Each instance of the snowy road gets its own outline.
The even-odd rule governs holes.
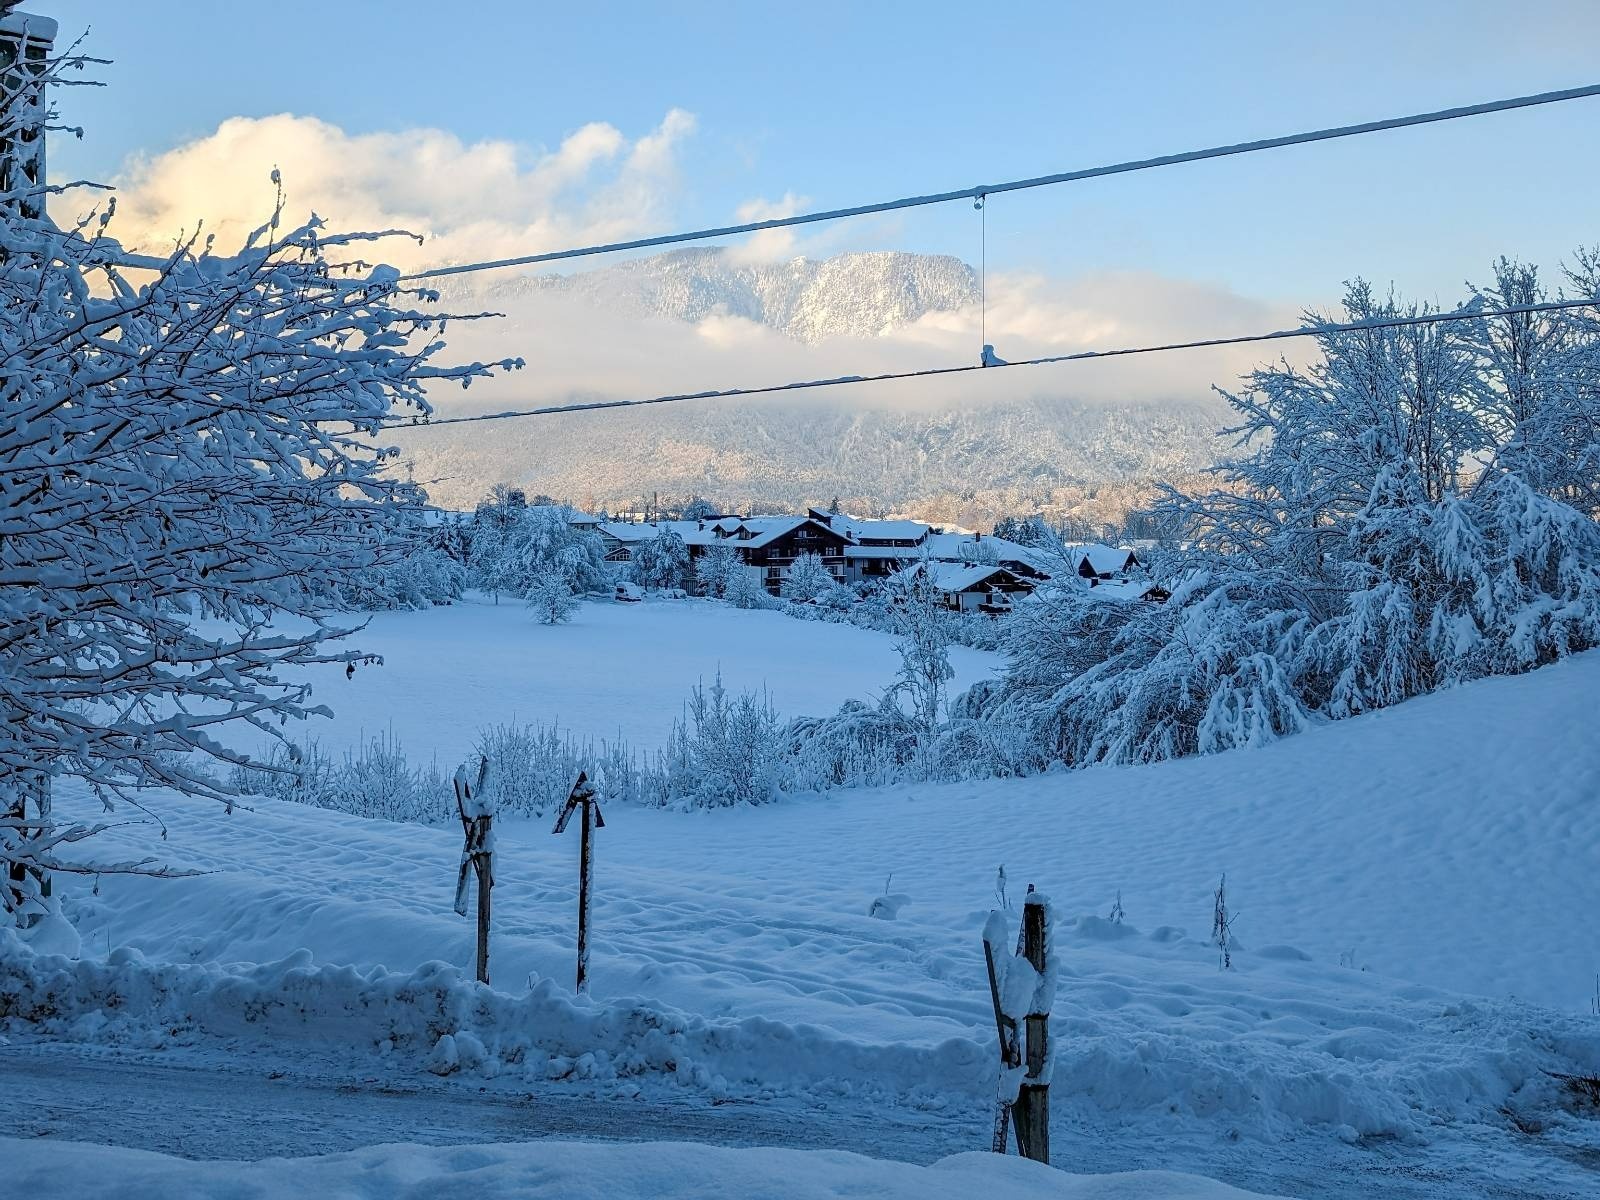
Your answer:
[[[272,1050],[239,1045],[174,1048],[157,1052],[25,1042],[0,1048],[0,1089],[8,1098],[10,1136],[85,1140],[200,1159],[250,1160],[325,1154],[394,1142],[453,1145],[548,1139],[612,1141],[693,1141],[733,1147],[761,1146],[849,1150],[876,1158],[924,1163],[985,1146],[990,1128],[986,1111],[928,1114],[851,1102],[712,1103],[700,1096],[667,1091],[631,1099],[608,1098],[572,1085],[549,1085],[532,1092],[492,1082],[436,1080],[416,1072],[373,1076],[370,1059],[355,1059],[332,1071],[327,1057],[297,1062]],[[1600,1185],[1600,1148],[1571,1146],[1532,1156],[1513,1136],[1446,1138],[1424,1147],[1394,1143],[1347,1147],[1313,1136],[1273,1142],[1227,1142],[1120,1127],[1090,1128],[1057,1118],[1053,1132],[1056,1165],[1080,1174],[1141,1170],[1180,1160],[1185,1169],[1250,1190],[1333,1200],[1587,1200]]]
[[[0,1091],[8,1097],[10,1136],[91,1140],[198,1159],[248,1159],[325,1154],[396,1141],[440,1145],[543,1139],[700,1141],[717,1145],[847,1149],[874,1157],[925,1163],[985,1145],[988,1118],[973,1112],[966,1119],[894,1112],[864,1122],[860,1110],[788,1103],[781,1106],[710,1102],[693,1093],[614,1100],[576,1087],[548,1084],[537,1091],[441,1081],[418,1072],[378,1077],[354,1064],[332,1073],[325,1058],[314,1068],[229,1047],[228,1054],[175,1051],[151,1052],[38,1043],[0,1047]]]

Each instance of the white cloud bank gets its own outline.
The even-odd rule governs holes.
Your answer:
[[[287,199],[286,219],[297,222],[313,211],[339,230],[407,229],[428,239],[421,247],[397,239],[382,246],[384,259],[406,267],[497,258],[592,241],[623,239],[660,226],[676,193],[677,151],[696,126],[692,114],[673,108],[654,130],[631,141],[609,123],[591,123],[570,134],[555,149],[536,154],[508,141],[467,142],[436,128],[354,135],[313,117],[284,114],[260,118],[233,117],[203,138],[163,153],[133,160],[119,180],[116,236],[131,249],[158,253],[202,220],[225,251],[269,217],[274,200],[270,171],[280,168]]]
[[[407,268],[489,259],[658,232],[671,223],[681,145],[694,131],[693,115],[673,108],[652,131],[632,139],[608,123],[590,123],[542,153],[505,141],[466,142],[437,128],[355,135],[311,116],[234,117],[195,142],[131,162],[120,180],[115,234],[131,249],[158,253],[202,219],[223,250],[239,243],[272,210],[272,167],[282,170],[289,221],[315,211],[335,230],[405,228],[427,237],[422,247],[396,238],[371,255]],[[557,295],[510,300],[508,319],[453,327],[450,354],[464,358],[526,357],[528,370],[438,398],[442,415],[570,398],[635,397],[976,362],[980,342],[978,310],[934,313],[879,337],[800,344],[752,321],[718,315],[696,325],[624,315]],[[992,272],[988,287],[987,338],[1007,360],[1283,327],[1296,321],[1291,308],[1254,301],[1216,286],[1140,273],[1103,273],[1071,279]],[[1047,395],[1106,400],[1194,399],[1270,354],[1259,346],[853,388],[833,395],[860,404],[933,404]],[[832,247],[823,232],[799,242],[782,229],[730,249],[736,262],[768,261]],[[792,192],[777,200],[753,199],[736,213],[743,221],[788,214],[806,203]]]

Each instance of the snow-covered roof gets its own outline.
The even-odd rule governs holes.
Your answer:
[[[1127,549],[1115,548],[1101,544],[1085,544],[1068,547],[1072,560],[1079,563],[1087,562],[1093,572],[1097,575],[1115,574],[1126,569],[1133,558],[1133,552]]]
[[[702,522],[691,520],[657,521],[650,529],[670,529],[677,533],[687,545],[710,545],[725,541],[725,537],[717,533],[717,522]]]
[[[755,548],[764,546],[807,524],[822,524],[809,517],[766,517],[747,519],[743,526],[753,534],[749,539],[741,538],[739,543]]]
[[[1002,538],[952,533],[930,534],[924,543],[930,556],[938,559],[961,562],[1020,563],[1036,571],[1043,571],[1043,557],[1036,549]]]
[[[25,34],[31,40],[53,42],[58,34],[58,22],[52,18],[33,13],[8,12],[0,16],[0,31],[14,36]]]
[[[1165,598],[1165,594],[1152,581],[1139,579],[1115,579],[1099,581],[1092,589],[1096,597],[1134,601],[1143,599],[1152,592],[1160,593],[1159,598]]]
[[[835,517],[831,523],[834,528],[848,533],[858,541],[871,541],[910,540],[919,542],[930,533],[930,526],[921,522],[906,520],[860,520],[844,517]]]
[[[600,518],[564,504],[531,504],[526,506],[527,512],[564,513],[570,525],[577,527],[594,528],[600,524]]]
[[[659,534],[659,527],[653,524],[609,521],[603,521],[598,524],[598,531],[622,543],[636,543],[653,539]]]
[[[945,593],[957,593],[966,591],[996,575],[1009,572],[998,564],[968,563],[945,561],[920,561],[905,569],[902,575],[913,575],[924,572],[935,588]]]

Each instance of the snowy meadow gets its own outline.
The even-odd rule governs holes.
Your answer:
[[[368,259],[389,235],[339,235],[284,208],[227,255],[193,235],[160,260],[128,263],[108,202],[68,229],[51,221],[23,169],[0,180],[0,1093],[12,1101],[0,1177],[27,1195],[401,1195],[464,1187],[485,1195],[1058,1196],[1135,1200],[1253,1195],[1547,1198],[1593,1196],[1600,1181],[1600,738],[1600,255],[1579,250],[1557,277],[1503,258],[1448,318],[1355,282],[1339,314],[1307,314],[1312,364],[1262,366],[1224,394],[1238,421],[1206,493],[1164,488],[1138,516],[1141,546],[1080,544],[1039,515],[981,535],[831,511],[730,515],[703,498],[623,524],[500,483],[469,513],[440,513],[385,440],[447,387],[523,368],[519,359],[451,364],[439,295]],[[0,147],[32,145],[60,62],[6,89]]]

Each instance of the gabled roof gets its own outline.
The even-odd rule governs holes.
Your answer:
[[[599,532],[625,544],[631,544],[654,539],[659,534],[659,528],[653,524],[605,521],[598,525]]]
[[[842,540],[848,540],[842,532],[810,517],[771,517],[767,518],[751,518],[744,523],[753,535],[748,539],[741,539],[739,543],[754,548],[760,548],[807,525],[812,525]]]
[[[997,564],[963,563],[946,561],[924,560],[913,564],[898,574],[913,577],[923,572],[938,591],[952,594],[967,591],[999,574],[1016,578],[1014,573]]]
[[[1081,566],[1086,563],[1095,575],[1116,574],[1137,563],[1136,557],[1131,550],[1115,548],[1101,544],[1085,544],[1068,547],[1072,562]]]
[[[1019,564],[1035,574],[1046,573],[1043,556],[1035,549],[1001,538],[952,533],[929,534],[925,544],[929,556],[947,561],[983,563]]]

